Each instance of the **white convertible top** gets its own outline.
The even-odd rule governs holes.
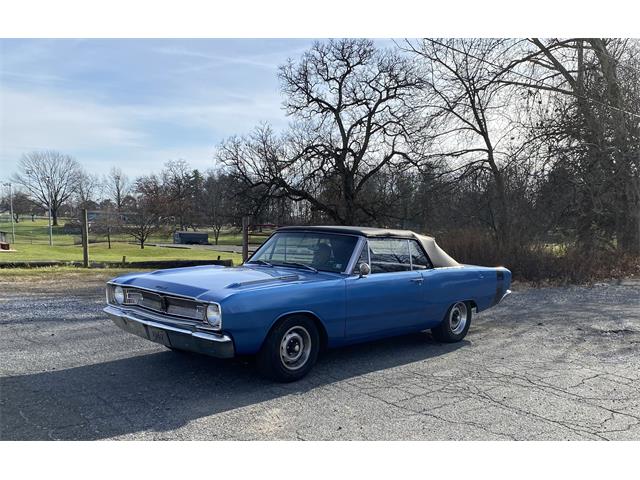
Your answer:
[[[289,227],[281,227],[276,231],[321,231],[357,235],[362,235],[371,238],[391,237],[394,238],[413,238],[419,241],[425,250],[434,267],[451,267],[460,266],[460,264],[439,247],[433,237],[417,234],[415,232],[407,230],[387,229],[367,227],[337,226],[293,226]]]
[[[460,266],[460,264],[439,247],[433,237],[425,236],[413,233],[413,235],[419,240],[426,252],[434,267],[447,267]]]

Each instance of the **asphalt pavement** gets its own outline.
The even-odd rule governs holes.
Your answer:
[[[181,440],[251,439],[346,440],[525,440],[640,439],[640,283],[632,281],[583,287],[514,288],[514,294],[498,306],[476,316],[465,341],[451,345],[436,343],[427,332],[331,351],[322,355],[312,373],[300,382],[285,385],[272,383],[258,376],[251,359],[219,360],[193,354],[179,354],[119,330],[101,311],[104,301],[103,280],[56,277],[45,281],[15,280],[0,282],[0,440],[176,439]]]

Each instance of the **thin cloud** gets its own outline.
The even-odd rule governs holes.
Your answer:
[[[1,177],[12,172],[22,154],[31,150],[55,149],[74,156],[90,170],[101,173],[116,165],[138,173],[148,172],[151,165],[161,165],[169,159],[184,158],[199,168],[208,168],[215,148],[227,136],[249,133],[258,124],[268,122],[277,130],[285,127],[288,121],[284,111],[275,73],[275,67],[309,47],[311,40],[274,41],[244,40],[240,46],[229,40],[162,40],[89,40],[82,42],[63,40],[0,41],[2,60],[0,67],[0,147]],[[174,73],[180,68],[193,70],[187,76]]]
[[[277,63],[260,60],[254,57],[248,56],[242,56],[232,57],[207,53],[190,49],[175,47],[159,47],[152,50],[158,53],[168,55],[192,58],[211,61],[206,63],[200,63],[178,70],[184,72],[197,71],[224,65],[244,65],[261,68],[272,69],[277,67]]]

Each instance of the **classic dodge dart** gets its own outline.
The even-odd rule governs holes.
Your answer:
[[[433,238],[402,230],[350,227],[280,227],[241,267],[203,266],[125,275],[108,282],[106,294],[108,305],[104,310],[120,328],[174,350],[187,350],[224,358],[240,355],[257,355],[257,365],[266,376],[279,381],[294,381],[308,374],[322,348],[329,348],[430,329],[434,338],[442,342],[459,342],[469,331],[472,314],[494,306],[510,293],[511,271],[502,267],[493,268],[459,264],[439,247]]]

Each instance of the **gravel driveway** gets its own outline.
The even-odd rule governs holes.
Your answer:
[[[43,281],[0,281],[0,440],[52,439],[294,439],[309,440],[332,439],[412,440],[505,439],[539,440],[566,439],[640,439],[640,283],[630,281],[591,287],[535,288],[516,287],[514,294],[499,306],[475,317],[466,341],[452,345],[435,344],[428,332],[324,353],[308,378],[291,385],[272,384],[258,376],[249,358],[228,361],[188,354],[178,354],[119,330],[101,312],[104,300],[102,280],[61,277]]]

